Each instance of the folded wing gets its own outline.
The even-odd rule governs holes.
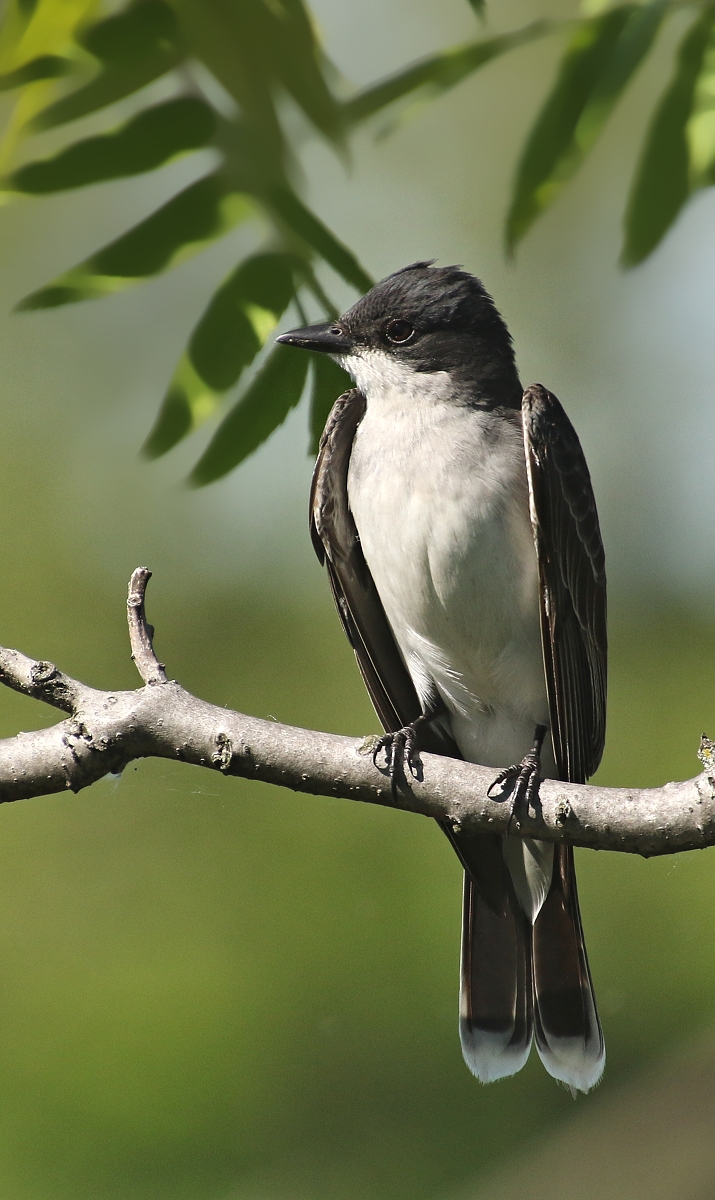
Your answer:
[[[576,433],[557,398],[538,384],[524,392],[522,411],[531,518],[539,568],[541,630],[553,747],[560,779],[584,783],[598,768],[605,740],[607,651],[605,559],[589,472]],[[538,1051],[549,1072],[576,1089],[587,1090],[599,1080],[606,1055],[583,938],[571,846],[557,846],[552,886],[533,927],[533,958],[535,1033]]]

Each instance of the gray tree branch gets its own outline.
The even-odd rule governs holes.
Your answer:
[[[704,737],[700,753],[705,770],[694,779],[653,789],[608,788],[546,780],[541,785],[537,810],[514,811],[510,796],[489,798],[486,791],[496,775],[493,769],[425,753],[421,778],[407,780],[393,797],[388,776],[372,763],[373,738],[357,739],[316,732],[259,719],[215,706],[193,696],[167,676],[152,647],[153,632],[145,618],[144,597],[151,572],[141,567],[133,574],[129,589],[128,616],[133,657],[145,685],[134,691],[101,692],[68,677],[49,662],[36,662],[14,650],[0,648],[0,683],[70,714],[55,726],[0,741],[0,801],[7,802],[68,790],[77,792],[111,772],[121,772],[132,760],[148,757],[168,758],[238,777],[256,779],[300,792],[378,804],[449,821],[465,830],[505,833],[651,856],[715,845],[715,747]]]

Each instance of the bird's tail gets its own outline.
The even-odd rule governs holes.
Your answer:
[[[518,901],[502,852],[501,839],[493,834],[452,839],[465,867],[463,905],[460,1012],[460,1037],[465,1060],[470,1069],[484,1083],[519,1072],[528,1058],[533,1034],[533,993],[531,959],[531,925]]]
[[[514,1074],[526,1063],[534,1034],[538,1052],[549,1073],[573,1089],[587,1091],[600,1080],[606,1055],[595,1003],[581,925],[571,847],[556,847],[551,885],[532,926],[506,869],[500,837],[470,838],[468,846],[456,847],[465,866],[460,1007],[460,1034],[464,1058],[471,1071],[484,1083]]]
[[[540,1058],[551,1075],[576,1090],[587,1091],[600,1081],[605,1062],[605,1046],[597,1011],[582,929],[578,899],[572,846],[560,845],[555,848],[552,885],[533,925],[532,948],[535,1040]]]

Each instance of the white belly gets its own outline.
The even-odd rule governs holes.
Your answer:
[[[485,411],[464,408],[439,395],[433,382],[428,390],[399,397],[394,390],[368,401],[367,411],[355,437],[348,475],[349,500],[364,552],[396,640],[421,699],[436,687],[448,710],[453,735],[465,759],[499,767],[521,759],[532,744],[536,724],[549,724],[540,638],[536,557],[528,512],[527,486],[521,427]],[[543,764],[550,773],[554,764],[547,744]]]

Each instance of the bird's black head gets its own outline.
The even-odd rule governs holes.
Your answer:
[[[333,355],[353,374],[359,387],[369,395],[372,380],[388,374],[395,378],[419,374],[447,373],[459,398],[490,406],[520,407],[522,395],[510,335],[489,294],[478,279],[456,266],[437,268],[426,262],[415,263],[382,280],[337,321],[292,331],[278,338],[279,342]]]

